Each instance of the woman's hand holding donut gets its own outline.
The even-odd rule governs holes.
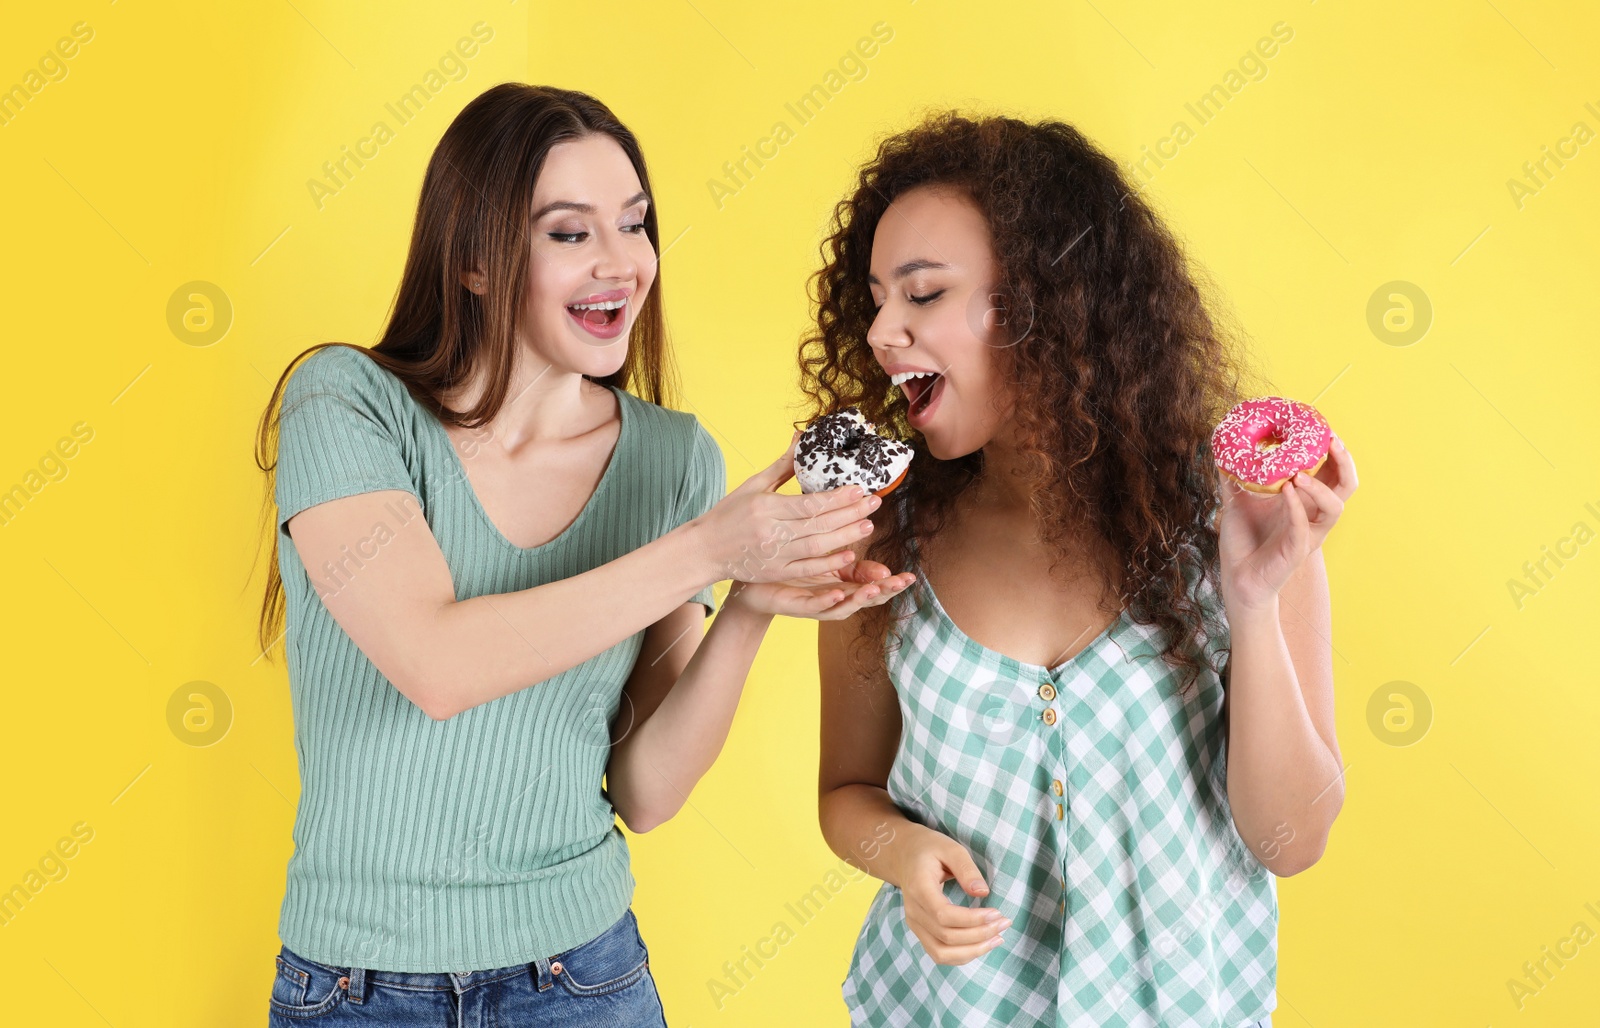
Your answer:
[[[925,825],[916,825],[893,843],[896,852],[894,874],[901,890],[907,924],[936,964],[961,965],[987,953],[1003,941],[1002,931],[1013,923],[993,907],[970,907],[951,902],[944,893],[943,882],[955,878],[970,897],[986,897],[990,891],[971,855],[959,842]]]
[[[826,620],[844,620],[863,608],[887,602],[916,580],[912,574],[892,575],[889,568],[879,562],[863,559],[856,550],[871,536],[872,522],[862,519],[845,531],[858,533],[844,544],[849,552],[832,554],[829,558],[844,562],[839,567],[780,581],[761,581],[736,573],[736,582],[725,602],[725,606],[737,606],[761,613]],[[776,469],[775,483],[780,485],[793,475],[793,453],[800,434],[797,430],[786,456],[762,474],[771,475]],[[879,497],[867,496],[851,504],[861,503],[868,513],[882,505]],[[805,496],[823,497],[858,489],[854,486]]]
[[[880,502],[859,486],[848,486],[822,492],[798,495],[779,495],[776,490],[793,476],[793,456],[797,431],[784,455],[730,492],[695,523],[700,529],[702,553],[719,578],[749,583],[775,583],[840,572],[857,558],[849,547],[872,533],[872,524],[866,518]]]
[[[1299,473],[1284,483],[1280,494],[1251,494],[1218,471],[1222,504],[1218,525],[1224,600],[1251,608],[1270,603],[1312,550],[1319,547],[1340,517],[1346,502],[1358,486],[1355,464],[1340,439],[1334,435],[1327,459],[1314,475]]]

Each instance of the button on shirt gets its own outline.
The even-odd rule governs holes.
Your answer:
[[[1126,612],[1075,657],[1054,668],[1028,664],[987,649],[963,635],[920,574],[916,585],[892,601],[903,615],[898,647],[891,638],[889,668],[902,711],[902,740],[887,783],[891,798],[910,819],[954,838],[969,851],[992,891],[986,898],[969,898],[954,879],[943,884],[952,903],[995,908],[1014,921],[997,948],[960,966],[935,964],[906,923],[902,892],[887,882],[875,894],[855,947],[842,991],[854,1025],[1116,1028],[1242,1028],[1256,1023],[1276,1008],[1276,879],[1251,854],[1234,827],[1226,795],[1223,682],[1205,668],[1186,699],[1177,694],[1183,675],[1162,660],[1159,628],[1134,623]],[[1220,599],[1210,581],[1191,574],[1191,593],[1220,618]],[[1208,656],[1228,646],[1224,631],[1203,641]]]

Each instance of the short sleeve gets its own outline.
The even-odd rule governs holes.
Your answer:
[[[330,346],[309,356],[295,369],[283,391],[274,489],[278,532],[287,537],[286,522],[300,511],[320,503],[360,493],[392,489],[418,493],[404,459],[394,395],[385,378],[392,380],[396,389],[405,387],[369,358],[344,346]]]
[[[718,445],[706,429],[695,418],[693,424],[691,455],[680,497],[675,527],[702,516],[724,497],[726,490],[726,470],[724,457]],[[717,606],[713,594],[713,586],[708,585],[690,599],[705,605],[708,614],[717,612]]]

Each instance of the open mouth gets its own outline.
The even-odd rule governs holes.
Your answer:
[[[628,328],[627,307],[632,297],[621,290],[609,294],[597,294],[587,301],[566,305],[565,310],[581,329],[591,337],[608,345],[623,337]]]
[[[567,305],[566,311],[587,328],[603,330],[615,326],[622,317],[626,302],[625,298],[595,303]]]
[[[910,414],[919,414],[930,406],[937,393],[943,388],[944,375],[929,372],[913,375],[901,383],[901,387],[908,400]]]

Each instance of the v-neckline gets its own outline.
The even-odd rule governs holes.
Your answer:
[[[996,659],[1001,665],[1020,672],[1029,672],[1054,677],[1080,663],[1082,658],[1112,638],[1127,620],[1127,608],[1120,609],[1116,618],[1071,657],[1052,667],[1020,660],[979,643],[958,626],[939,600],[925,569],[918,577],[936,612],[953,635],[971,648]]]
[[[618,404],[620,424],[619,433],[600,478],[584,505],[570,523],[550,540],[530,547],[520,546],[510,540],[492,520],[472,484],[463,461],[442,421],[432,411],[418,405],[436,432],[436,436],[448,452],[453,475],[459,480],[479,518],[501,545],[519,555],[533,555],[562,543],[583,524],[598,505],[602,493],[617,474],[624,447],[632,438],[627,391],[601,382],[615,395]]]

